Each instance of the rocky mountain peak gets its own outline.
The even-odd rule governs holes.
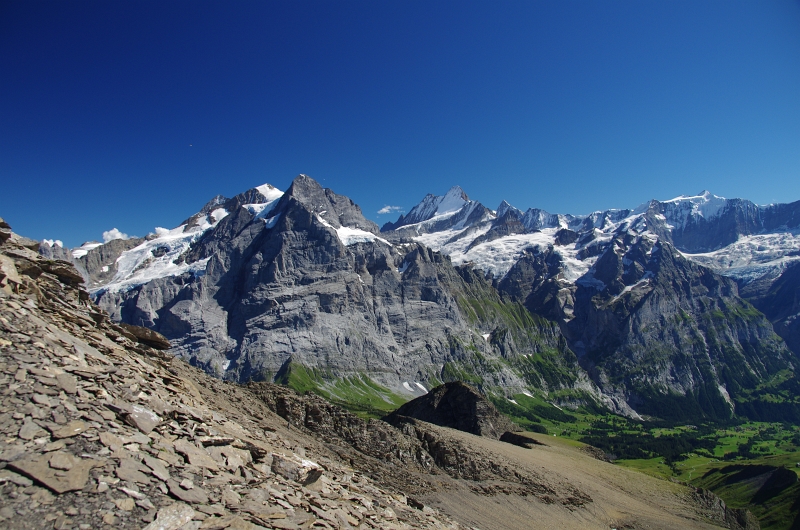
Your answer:
[[[521,218],[521,214],[522,215],[520,211],[507,202],[508,201],[503,200],[497,208],[496,213],[497,218],[500,219],[506,215],[509,211],[518,213]]]
[[[330,189],[322,187],[317,181],[306,175],[302,174],[295,178],[285,195],[287,200],[291,199],[295,200],[322,222],[337,230],[346,227],[364,231],[374,234],[380,233],[377,224],[365,218],[359,206],[346,196],[337,194]],[[282,206],[278,206],[279,211]]]

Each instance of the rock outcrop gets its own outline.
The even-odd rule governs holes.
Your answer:
[[[477,390],[462,382],[451,382],[436,387],[423,396],[414,399],[403,405],[385,419],[391,423],[397,423],[399,417],[406,417],[460,430],[481,436],[486,436],[499,439],[504,432],[521,430],[503,415],[483,396]]]

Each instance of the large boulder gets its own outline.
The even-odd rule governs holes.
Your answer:
[[[502,414],[478,391],[465,383],[456,381],[438,386],[425,395],[417,398],[405,404],[385,418],[390,423],[396,423],[400,417],[408,417],[482,436],[499,439],[505,431],[520,431],[519,427]]]

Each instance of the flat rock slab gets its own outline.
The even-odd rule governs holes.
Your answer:
[[[56,376],[56,378],[58,385],[65,393],[70,394],[77,394],[77,378],[71,374],[63,373]]]
[[[260,502],[252,501],[247,501],[239,507],[239,511],[248,513],[257,517],[264,519],[285,519],[287,516],[285,512],[272,506],[266,505]]]
[[[288,457],[274,452],[271,468],[273,472],[282,476],[287,479],[306,485],[313,483],[321,477],[323,473],[322,468],[317,464],[311,461],[294,456]]]
[[[200,526],[200,530],[254,530],[256,526],[237,515],[230,515],[222,517],[214,517],[206,519]]]
[[[193,504],[207,504],[209,499],[207,493],[203,489],[196,486],[191,489],[184,489],[175,480],[169,480],[167,483],[169,489],[169,493],[173,496],[182,501]]]
[[[85,422],[78,420],[74,420],[62,426],[58,426],[51,431],[52,437],[58,439],[68,438],[76,436],[87,430],[88,426]]]
[[[125,416],[125,420],[131,425],[139,429],[142,433],[146,434],[150,433],[153,429],[161,423],[162,419],[154,412],[144,407],[137,405],[132,405],[130,409],[130,413]]]
[[[122,458],[116,470],[117,477],[122,480],[144,484],[148,484],[151,482],[146,473],[150,472],[149,468],[148,468],[137,461],[130,458]]]
[[[46,431],[32,420],[30,417],[26,417],[18,433],[19,438],[26,440],[31,440],[37,437],[45,435]]]
[[[57,494],[83,489],[89,478],[89,472],[97,463],[96,461],[73,458],[70,469],[65,471],[52,468],[50,464],[51,454],[38,455],[13,461],[8,464],[9,468],[31,478],[35,481],[42,484]]]
[[[170,479],[170,475],[165,465],[161,460],[145,455],[143,458],[145,465],[151,470],[152,474],[160,480],[165,482]]]
[[[190,464],[209,469],[215,471],[219,471],[219,466],[215,460],[203,449],[198,448],[197,446],[184,439],[178,439],[173,443],[175,451],[181,454],[185,455]]]
[[[157,514],[156,519],[142,530],[176,530],[190,521],[191,521],[195,514],[194,509],[189,505],[182,503],[175,503],[171,505],[160,509]]]

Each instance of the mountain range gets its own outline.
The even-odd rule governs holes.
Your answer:
[[[665,201],[651,201],[629,210],[609,210],[583,215],[552,214],[535,208],[522,211],[504,201],[494,211],[471,199],[457,186],[441,196],[429,195],[395,222],[379,227],[365,217],[353,201],[300,174],[284,193],[265,183],[232,198],[217,196],[175,229],[159,229],[148,237],[87,244],[71,251],[46,241],[38,247],[45,256],[71,260],[82,273],[94,300],[117,321],[154,329],[171,340],[173,353],[212,374],[228,380],[300,381],[335,396],[355,381],[386,399],[418,396],[442,381],[468,381],[501,400],[520,393],[537,395],[558,406],[595,405],[636,418],[651,417],[680,421],[701,418],[726,419],[736,415],[759,419],[800,420],[796,371],[800,349],[800,202],[762,206],[740,199],[725,199],[706,192]]]

